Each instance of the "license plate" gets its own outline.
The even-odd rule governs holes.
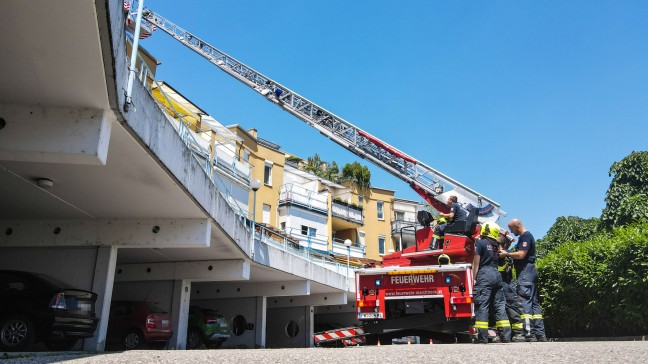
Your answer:
[[[359,319],[378,318],[383,318],[383,313],[381,312],[370,312],[366,313],[358,313],[358,317]]]
[[[161,320],[161,322],[162,326],[167,327],[169,324],[169,320]]]

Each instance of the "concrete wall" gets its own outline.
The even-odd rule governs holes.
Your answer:
[[[160,307],[170,313],[172,312],[172,302],[174,285],[174,281],[142,281],[140,282],[115,282],[114,284],[112,300],[134,300],[152,302],[158,303]]]
[[[55,248],[4,248],[0,249],[0,269],[18,270],[44,274],[68,285],[72,288],[87,290],[92,290],[92,286],[98,249],[97,247],[89,247],[67,248],[57,247]]]
[[[211,300],[192,299],[190,304],[202,307],[215,309],[226,318],[230,326],[230,339],[223,344],[223,348],[255,348],[256,344],[255,340],[257,327],[253,324],[256,322],[257,302],[257,297],[252,297],[248,298],[227,299]],[[231,332],[233,319],[238,315],[242,315],[248,324],[254,325],[253,329],[244,331],[242,335],[238,336]]]
[[[311,318],[313,313],[310,306],[304,307],[270,308],[267,313],[267,326],[266,347],[270,348],[309,347],[311,342],[312,322]],[[287,327],[292,320],[297,324],[297,335],[291,338],[288,334]]]

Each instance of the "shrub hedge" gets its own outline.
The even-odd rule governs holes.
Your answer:
[[[609,232],[601,232],[582,242],[568,242],[558,246],[546,256],[537,261],[541,302],[548,335],[552,337],[587,336],[613,336],[642,335],[648,333],[648,221],[644,221],[625,227],[616,228]]]

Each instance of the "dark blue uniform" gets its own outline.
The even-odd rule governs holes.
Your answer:
[[[537,272],[535,267],[536,253],[536,245],[534,237],[529,231],[525,231],[518,239],[517,250],[527,252],[524,259],[515,259],[514,264],[518,283],[517,292],[522,308],[522,313],[521,317],[525,324],[525,335],[529,338],[536,337],[542,339],[546,338],[542,311],[538,301],[537,278]]]
[[[489,310],[492,304],[495,311],[496,327],[500,333],[502,342],[506,342],[510,341],[511,335],[511,327],[506,312],[504,295],[501,276],[498,270],[498,261],[499,245],[494,239],[486,238],[477,241],[475,247],[475,254],[480,256],[479,267],[472,267],[477,270],[477,274],[473,292],[475,307],[475,327],[478,331],[478,341],[484,343],[488,343],[488,330]]]
[[[513,279],[513,259],[509,257],[503,257],[498,259],[498,267],[502,280],[503,289],[506,305],[506,312],[511,324],[512,334],[515,337],[521,337],[523,333],[523,325],[521,317],[522,313],[522,309],[516,290],[516,285]]]
[[[455,214],[452,220],[446,223],[442,223],[437,225],[434,230],[434,234],[436,238],[440,238],[445,234],[445,230],[447,225],[455,221],[467,220],[467,212],[463,209],[461,207],[459,203],[453,203],[451,206],[451,212]]]

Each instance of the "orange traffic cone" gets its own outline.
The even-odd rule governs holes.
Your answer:
[[[430,338],[429,343],[429,344],[433,344],[433,339]]]
[[[411,344],[411,340],[408,336],[407,340],[407,344],[410,345]]]
[[[380,343],[380,341],[378,338],[377,342],[377,346],[378,346],[382,345]]]

